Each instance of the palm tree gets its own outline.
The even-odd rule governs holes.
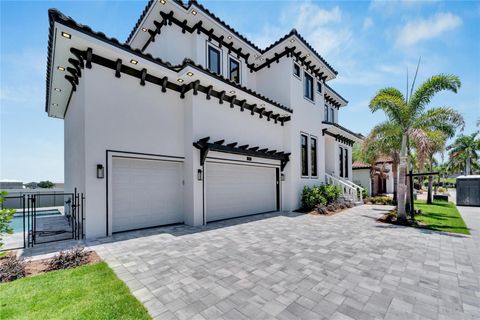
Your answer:
[[[442,152],[445,148],[446,140],[444,132],[438,131],[433,131],[426,133],[429,141],[428,156],[429,168],[430,172],[433,172],[433,167],[435,163],[434,155],[439,152]],[[429,174],[428,179],[427,200],[427,204],[432,204],[432,194],[433,176]]]
[[[407,148],[410,148],[410,140],[415,140],[417,147],[426,150],[428,146],[425,130],[439,130],[443,132],[448,136],[453,136],[458,127],[463,128],[464,124],[463,117],[453,109],[448,107],[443,107],[433,108],[426,110],[427,106],[436,93],[444,90],[448,90],[456,93],[462,84],[456,75],[437,75],[431,77],[422,84],[413,93],[413,85],[410,97],[406,97],[397,89],[392,87],[381,89],[372,99],[369,105],[371,111],[374,112],[381,110],[385,113],[389,121],[398,126],[400,130],[401,142],[400,153],[397,210],[397,218],[400,223],[406,223],[405,197],[406,193],[407,153]]]
[[[480,132],[475,132],[470,135],[461,135],[455,140],[453,144],[447,147],[447,150],[449,150],[449,166],[452,170],[459,171],[463,171],[465,175],[472,175],[472,169],[478,169],[479,165],[480,139],[476,137]]]
[[[392,166],[393,182],[394,186],[393,195],[393,202],[396,203],[397,199],[397,183],[398,177],[399,151],[401,144],[401,132],[399,127],[394,123],[389,121],[385,121],[375,126],[365,140],[362,149],[363,153],[375,155],[375,163],[379,157],[383,155],[389,155],[393,158]]]

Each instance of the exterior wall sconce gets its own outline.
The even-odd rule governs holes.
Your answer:
[[[97,178],[99,179],[103,179],[104,177],[104,166],[101,164],[97,164]]]
[[[281,173],[281,181],[285,181],[285,174],[283,173]]]
[[[198,181],[202,181],[203,179],[203,171],[200,169],[198,169],[197,174],[197,179]]]

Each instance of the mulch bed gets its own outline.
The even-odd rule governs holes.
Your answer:
[[[338,209],[334,211],[326,211],[326,213],[320,213],[316,210],[313,210],[309,212],[308,213],[312,215],[319,216],[332,216],[351,208],[346,208],[344,209]]]
[[[393,209],[383,215],[377,219],[377,222],[386,223],[390,224],[406,226],[421,227],[425,227],[426,225],[421,222],[415,220],[411,221],[413,220],[407,215],[407,219],[406,223],[399,223],[397,220],[397,214],[396,209]],[[420,213],[415,213],[418,214]]]
[[[44,258],[46,259],[30,260],[25,260],[25,265],[26,277],[32,276],[44,273],[49,271],[47,269],[52,258]],[[81,266],[86,265],[94,264],[99,262],[102,260],[95,251],[86,251],[87,256],[82,261]],[[5,255],[0,258],[0,266],[3,260],[12,255],[16,255],[16,251],[11,251]]]

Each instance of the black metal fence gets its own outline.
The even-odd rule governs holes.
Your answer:
[[[33,246],[37,244],[66,240],[76,240],[83,239],[85,234],[84,225],[85,218],[84,211],[85,197],[83,193],[78,193],[76,188],[73,193],[55,193],[56,202],[50,207],[45,206],[45,201],[50,203],[52,194],[46,193],[4,197],[6,201],[2,204],[2,208],[6,207],[5,202],[10,203],[18,201],[20,208],[17,208],[13,218],[10,223],[13,234],[2,235],[2,241],[4,245],[0,250],[2,251],[7,250],[20,249]]]

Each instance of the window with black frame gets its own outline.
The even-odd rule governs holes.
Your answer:
[[[236,83],[240,83],[240,64],[237,60],[230,58],[229,59],[229,74],[230,80],[236,82]]]
[[[339,147],[339,176],[342,177],[344,176],[344,161],[343,148],[341,147]]]
[[[317,139],[313,137],[311,137],[311,176],[315,177],[318,175],[317,172]]]
[[[348,149],[345,148],[344,151],[344,177],[347,178],[348,178],[349,174],[349,168],[348,153]]]
[[[308,73],[304,73],[304,96],[308,99],[312,101],[314,100],[313,91],[313,78]]]
[[[308,138],[306,135],[302,134],[301,135],[301,172],[302,176],[308,176]]]
[[[210,45],[208,47],[208,69],[212,72],[219,74],[221,74],[221,57],[220,50],[219,50],[214,47]]]
[[[330,108],[330,122],[335,123],[335,113],[333,108]]]
[[[324,121],[328,122],[329,120],[329,109],[327,105],[325,105],[324,108]]]
[[[317,89],[318,93],[321,93],[322,91],[322,85],[320,81],[317,81]]]
[[[298,64],[294,63],[293,66],[293,73],[296,77],[300,79],[301,74],[300,73],[300,66]]]

